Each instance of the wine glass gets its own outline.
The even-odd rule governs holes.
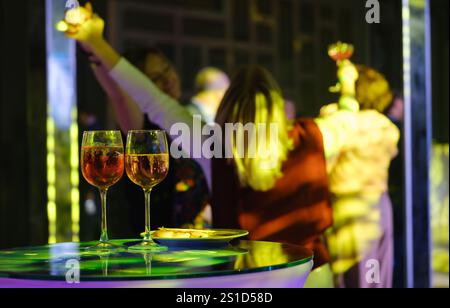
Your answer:
[[[127,174],[131,181],[143,188],[145,196],[145,233],[143,241],[136,245],[129,247],[130,250],[149,252],[154,252],[166,250],[166,247],[158,245],[152,240],[150,218],[150,202],[152,189],[166,178],[169,168],[169,159],[167,138],[164,131],[156,130],[149,131],[141,130],[136,131],[130,131],[127,138],[125,164]]]
[[[100,192],[102,209],[101,234],[100,241],[96,246],[88,248],[88,250],[103,252],[125,249],[123,246],[119,246],[114,244],[109,241],[108,233],[106,209],[106,199],[108,189],[119,181],[123,175],[124,171],[124,151],[122,137],[120,131],[86,131],[83,136],[81,152],[81,162],[82,174],[88,183],[98,188]]]

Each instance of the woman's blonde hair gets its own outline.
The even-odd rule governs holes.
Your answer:
[[[361,110],[366,110],[371,109],[383,113],[391,106],[393,99],[393,95],[388,82],[384,76],[373,68],[362,65],[356,65],[359,74],[359,78],[356,82],[356,99],[360,104]]]
[[[242,186],[251,188],[258,191],[266,191],[272,189],[275,185],[277,180],[283,176],[282,166],[287,157],[289,152],[293,147],[293,143],[289,136],[290,127],[284,111],[284,101],[279,86],[268,71],[258,66],[251,66],[240,70],[233,79],[230,86],[223,99],[217,114],[216,122],[223,128],[227,125],[233,125],[237,128],[232,135],[226,136],[225,142],[233,149],[233,163]],[[246,131],[246,127],[253,127],[253,130]],[[244,149],[240,149],[241,143]]]

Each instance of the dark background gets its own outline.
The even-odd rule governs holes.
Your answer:
[[[326,55],[327,46],[338,40],[353,42],[356,48],[355,62],[373,66],[385,74],[394,89],[402,90],[402,77],[401,0],[381,0],[381,25],[366,25],[364,0],[320,1],[290,0],[93,0],[94,8],[107,19],[109,40],[121,51],[136,47],[158,46],[174,61],[183,79],[184,101],[188,100],[193,91],[193,79],[199,69],[207,65],[219,67],[231,75],[239,66],[251,63],[262,64],[272,71],[281,84],[286,96],[295,102],[299,116],[315,116],[322,105],[333,101],[335,97],[328,93],[328,87],[335,83],[335,65]],[[0,155],[1,159],[0,178],[0,248],[47,243],[46,195],[46,91],[45,68],[45,22],[44,1],[24,0],[20,1],[0,0]],[[448,15],[449,0],[432,0],[433,99],[434,139],[441,143],[448,143],[448,60],[449,56]],[[97,116],[100,127],[111,128],[114,124],[104,95],[91,74],[84,56],[80,52],[78,67],[78,80],[79,110]],[[130,230],[122,195],[119,187],[110,194],[112,236],[130,236]],[[82,215],[82,240],[90,239],[97,229]],[[402,204],[396,204],[397,209],[401,214]],[[82,185],[82,206],[85,189]]]

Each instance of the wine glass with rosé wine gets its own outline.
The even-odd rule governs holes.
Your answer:
[[[83,137],[81,151],[81,163],[82,173],[87,182],[99,189],[101,197],[102,218],[101,225],[101,235],[99,243],[92,247],[88,248],[89,251],[101,253],[127,249],[125,247],[116,245],[110,242],[108,235],[107,218],[107,211],[106,202],[108,189],[119,181],[123,175],[124,171],[124,150],[121,131],[85,131]]]
[[[143,241],[136,245],[129,247],[129,251],[154,252],[167,250],[167,247],[159,245],[153,241],[151,233],[150,214],[150,197],[152,189],[166,178],[169,170],[169,158],[167,137],[165,132],[160,130],[142,131],[130,131],[127,138],[125,164],[127,174],[130,180],[142,188],[145,195],[145,233]]]

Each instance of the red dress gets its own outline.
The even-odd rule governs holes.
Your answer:
[[[329,256],[321,238],[324,231],[332,225],[332,215],[322,134],[313,120],[309,119],[301,119],[296,122],[291,132],[295,147],[290,153],[287,160],[283,166],[283,176],[270,191],[264,192],[255,191],[249,188],[241,188],[233,166],[224,159],[214,159],[212,164],[213,188],[213,223],[216,228],[235,228],[244,229],[250,232],[249,238],[253,240],[272,241],[306,246],[315,252],[315,267],[329,262]]]

